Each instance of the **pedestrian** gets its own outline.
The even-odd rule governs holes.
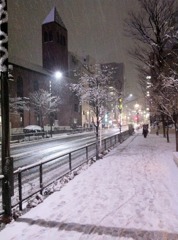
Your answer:
[[[156,135],[159,135],[159,131],[160,127],[159,128],[159,123],[157,121],[156,128]]]
[[[142,134],[144,135],[144,138],[146,138],[148,134],[148,124],[143,124],[143,130]]]

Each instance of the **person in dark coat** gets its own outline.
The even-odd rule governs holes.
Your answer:
[[[142,134],[144,135],[144,138],[146,138],[148,134],[148,124],[144,124],[143,126],[143,130]]]

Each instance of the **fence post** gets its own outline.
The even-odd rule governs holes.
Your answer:
[[[21,172],[18,172],[18,179],[19,193],[19,210],[22,210],[22,185]]]
[[[120,139],[119,140],[121,144],[122,142],[122,133],[120,133]]]
[[[86,146],[86,158],[88,161],[88,146]]]
[[[69,170],[71,171],[72,170],[71,157],[71,153],[69,153]]]
[[[43,167],[42,162],[39,167],[41,168],[39,168],[40,172],[40,194],[42,194],[43,186]]]
[[[106,146],[106,139],[104,139],[104,141],[105,151],[107,149]]]

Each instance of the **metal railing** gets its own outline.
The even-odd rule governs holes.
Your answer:
[[[26,141],[37,140],[41,138],[47,138],[51,137],[51,133],[47,131],[43,131],[45,132],[33,132],[25,133],[11,134],[11,141],[22,142],[22,141]],[[85,132],[94,131],[93,128],[74,128],[76,129],[60,130],[56,130],[52,131],[52,135],[63,133],[72,134],[80,133]]]
[[[12,134],[11,137],[11,141],[18,141],[16,142],[27,141],[36,140],[42,138],[47,138],[48,135],[47,132],[32,132],[30,133],[26,133]]]
[[[16,169],[13,174],[14,176],[14,195],[12,198],[12,208],[18,206],[19,210],[23,210],[23,202],[24,202],[35,194],[39,193],[43,194],[43,190],[53,183],[61,178],[73,170],[74,170],[80,166],[85,163],[90,159],[96,156],[96,143],[93,143],[67,153],[45,161],[43,161],[23,167]],[[102,139],[100,150],[100,153],[108,149],[116,144],[116,143],[120,143],[127,139],[131,135],[133,134],[133,130],[130,130],[117,134],[107,138]],[[0,174],[0,189],[2,186],[2,177]],[[3,214],[3,211],[0,211],[0,215]]]

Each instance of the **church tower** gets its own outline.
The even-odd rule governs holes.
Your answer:
[[[42,27],[42,49],[43,67],[50,70],[52,72],[58,71],[62,71],[64,73],[68,71],[68,33],[66,28],[55,7],[54,7],[47,16],[43,22]]]

